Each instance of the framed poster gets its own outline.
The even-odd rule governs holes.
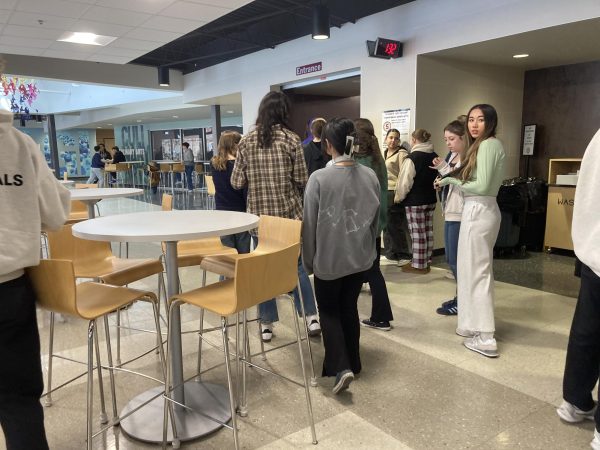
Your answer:
[[[523,155],[528,156],[533,155],[534,149],[535,137],[536,125],[527,125],[524,127],[523,140]]]
[[[380,142],[383,150],[387,148],[385,141],[386,134],[391,129],[397,129],[400,133],[400,142],[409,141],[410,113],[410,108],[400,109],[384,111],[382,114],[382,137]]]

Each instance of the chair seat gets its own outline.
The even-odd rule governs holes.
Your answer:
[[[78,264],[75,268],[75,276],[78,278],[98,278],[105,283],[122,286],[149,276],[161,273],[163,269],[162,265],[158,259],[124,259],[113,256],[88,265]]]
[[[156,298],[153,293],[93,282],[85,282],[77,285],[76,289],[77,301],[77,308],[81,317],[87,320],[93,320],[143,297],[149,297]]]
[[[233,255],[216,255],[212,256],[208,256],[203,259],[199,265],[203,269],[209,272],[215,273],[223,276],[227,278],[233,278],[235,275],[235,259],[230,257],[235,255]],[[239,254],[234,256],[240,256]]]
[[[187,292],[178,294],[174,297],[185,302],[210,311],[221,316],[226,316],[237,313],[235,295],[235,287],[234,280],[229,279]]]
[[[203,259],[208,256],[221,255],[237,255],[237,250],[233,248],[224,246],[221,242],[219,238],[208,238],[204,239],[185,241],[180,241],[177,246],[178,256],[178,263],[179,267],[187,267],[201,265]]]

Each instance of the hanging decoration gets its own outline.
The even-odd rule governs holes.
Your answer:
[[[40,92],[34,81],[26,78],[13,77],[2,75],[0,79],[3,93],[10,101],[10,108],[13,113],[28,115],[30,114],[30,108]]]

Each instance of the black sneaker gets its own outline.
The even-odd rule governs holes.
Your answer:
[[[362,326],[376,329],[384,331],[388,331],[392,329],[390,322],[388,321],[379,322],[373,321],[370,319],[366,319],[361,321]]]
[[[352,371],[347,369],[337,373],[334,386],[332,390],[334,394],[337,394],[348,388],[351,383],[354,379],[354,375]]]
[[[447,302],[444,302],[441,307],[437,308],[436,312],[441,315],[450,316],[457,315],[458,311],[457,300],[454,300],[454,299]]]

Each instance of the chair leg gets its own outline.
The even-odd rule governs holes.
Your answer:
[[[110,338],[110,331],[109,327],[108,316],[105,314],[103,318],[104,322],[105,334],[107,353],[109,376],[111,391],[111,397],[113,413],[112,424],[114,426],[118,424],[119,418],[117,410],[117,406],[114,375],[112,353]]]
[[[120,343],[121,339],[121,311],[119,307],[116,312],[116,332],[117,346],[116,365],[117,367],[121,367],[122,363],[121,362],[121,347]]]
[[[94,348],[95,321],[93,320],[89,322],[88,329],[88,334],[87,338],[88,342],[88,361],[87,384],[87,403],[86,407],[87,419],[87,450],[92,450],[92,424],[93,402],[93,374],[94,360],[93,356]]]
[[[232,380],[230,362],[229,348],[228,325],[227,317],[221,317],[221,322],[223,341],[224,354],[229,393],[229,399],[232,418],[231,419],[235,449],[238,450],[239,448],[238,432],[237,427],[237,417],[235,409],[234,400],[233,384]]]
[[[50,392],[52,389],[52,381],[53,359],[53,348],[54,334],[55,316],[55,312],[50,312],[49,342],[48,365],[47,390],[49,392],[45,398],[45,402],[44,403],[46,407],[52,406],[52,395]]]
[[[247,389],[246,385],[247,379],[247,366],[246,362],[248,359],[249,353],[248,337],[247,314],[247,310],[244,310],[242,314],[242,332],[244,341],[243,344],[242,371],[242,382],[241,399],[239,409],[239,413],[241,417],[245,417],[248,415],[247,400]]]
[[[314,419],[310,394],[310,390],[306,373],[302,343],[302,339],[300,330],[298,317],[296,313],[293,298],[291,297],[290,304],[292,308],[292,315],[293,315],[299,354],[302,376],[304,386],[309,424],[311,428],[312,440],[313,445],[318,443],[315,430]],[[304,325],[306,325],[304,320]]]
[[[301,289],[299,281],[297,285],[297,290],[299,294],[301,308],[302,322],[304,326],[305,333],[308,350],[310,363],[311,376],[310,385],[316,388],[317,384],[314,367],[314,363],[312,349],[310,339],[308,332],[308,324],[306,318],[303,295]],[[293,296],[292,299],[293,302]]]
[[[197,383],[201,382],[201,378],[200,374],[201,370],[202,353],[203,335],[203,326],[205,309],[200,308],[199,319],[199,333],[198,346],[197,369],[197,374],[195,380]]]
[[[108,423],[108,420],[106,412],[103,381],[101,362],[98,337],[98,334],[95,330],[94,335],[95,347],[96,351],[97,367],[99,386],[99,392],[101,409],[100,418],[100,423],[104,424]]]
[[[162,446],[163,450],[166,450],[167,446],[167,431],[170,417],[173,430],[172,448],[179,448],[179,440],[177,436],[177,432],[174,413],[172,404],[170,400],[171,386],[172,382],[171,380],[172,372],[170,363],[166,363],[165,387],[163,413],[163,441]],[[168,360],[171,344],[171,325],[174,308],[178,307],[179,302],[173,302],[167,310],[167,349],[165,359]]]

